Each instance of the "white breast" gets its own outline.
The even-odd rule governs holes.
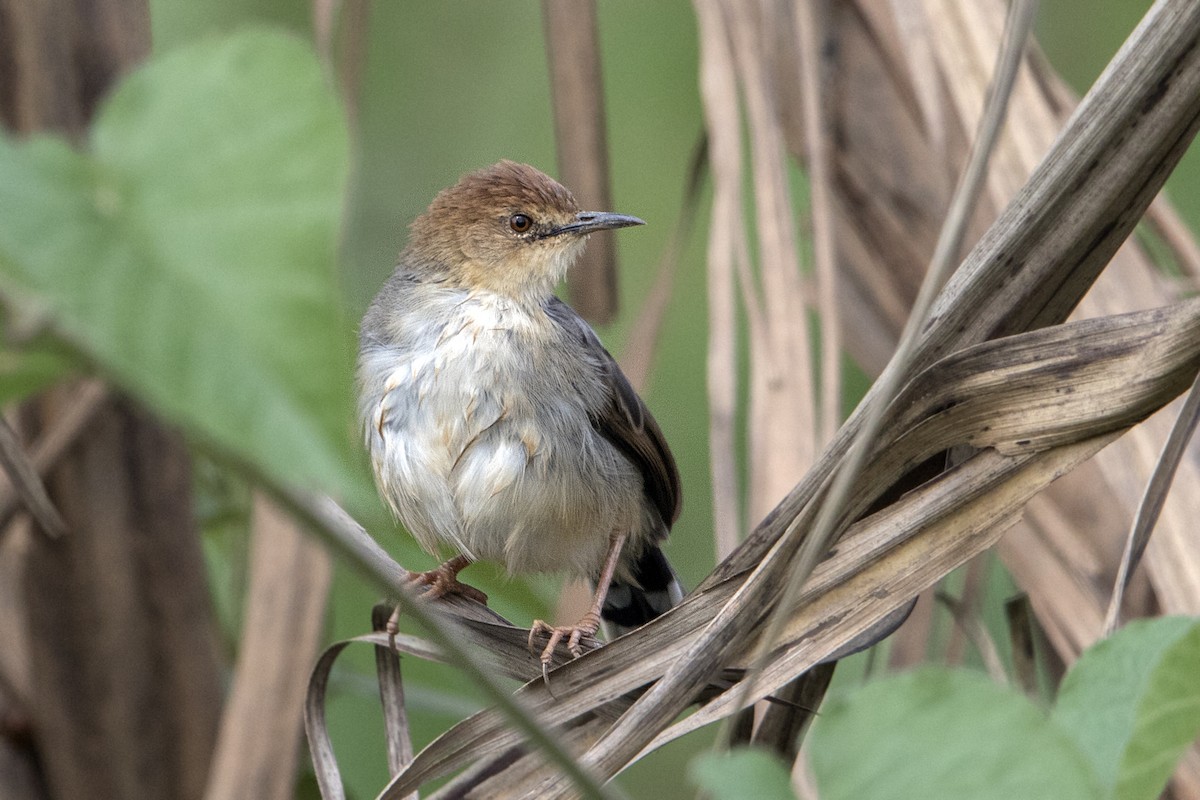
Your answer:
[[[640,499],[640,479],[632,465],[592,428],[580,390],[582,364],[563,358],[552,322],[537,308],[533,314],[495,295],[467,296],[405,349],[382,347],[361,354],[362,406],[368,445],[382,494],[424,548],[432,552],[444,544],[472,558],[501,561],[513,572],[559,570],[590,574],[599,566],[613,528],[634,526]]]

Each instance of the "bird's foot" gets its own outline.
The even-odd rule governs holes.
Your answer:
[[[432,570],[411,574],[408,581],[415,586],[423,586],[427,587],[421,595],[427,599],[434,599],[451,594],[458,594],[487,606],[487,595],[483,592],[458,580],[457,575],[458,570],[448,562]]]
[[[542,620],[535,620],[531,626],[528,642],[530,653],[537,653],[535,642],[541,636],[548,636],[548,640],[540,655],[544,682],[549,686],[548,673],[553,654],[559,643],[566,639],[568,651],[577,658],[584,654],[583,638],[593,638],[599,629],[600,619],[596,613],[589,612],[574,625],[562,626],[552,626]]]

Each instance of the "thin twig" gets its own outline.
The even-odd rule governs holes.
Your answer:
[[[874,401],[865,411],[859,431],[842,462],[824,483],[819,511],[813,525],[800,549],[779,604],[774,608],[759,644],[751,673],[761,670],[814,567],[826,553],[837,531],[836,526],[880,430],[887,407],[909,375],[912,356],[936,295],[950,274],[965,235],[968,222],[983,186],[988,160],[998,135],[1036,9],[1035,0],[1018,0],[1011,7],[995,72],[996,76],[963,174],[952,201],[926,276],[893,356],[877,382]],[[738,688],[745,698],[750,697],[754,682],[752,674]],[[782,542],[794,535],[795,520],[780,538]]]
[[[1138,508],[1129,534],[1104,622],[1104,636],[1112,635],[1118,623],[1123,596],[1133,573],[1140,561],[1158,518],[1187,445],[1200,419],[1200,375],[1199,373],[1187,396],[1160,455]]]
[[[34,517],[42,531],[51,538],[58,538],[66,532],[66,524],[51,500],[32,460],[23,449],[16,433],[4,418],[0,417],[0,462],[8,476],[12,490]]]
[[[957,626],[976,648],[990,677],[999,685],[1007,685],[1009,681],[996,646],[977,613],[966,607],[965,603],[942,591],[938,591],[933,596],[949,610]]]
[[[81,383],[73,393],[73,397],[63,411],[37,439],[30,449],[30,460],[38,475],[44,476],[53,469],[82,432],[108,397],[108,391],[102,382],[95,380],[86,380]],[[10,485],[2,485],[0,489],[0,536],[5,529],[19,507],[17,491]]]

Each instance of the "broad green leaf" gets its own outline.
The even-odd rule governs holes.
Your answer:
[[[1064,680],[1052,717],[1070,734],[1089,759],[1101,783],[1121,800],[1158,798],[1184,748],[1200,734],[1200,621],[1193,618],[1170,617],[1132,622],[1111,637],[1086,650]]]
[[[751,797],[761,800],[795,800],[796,795],[792,789],[789,773],[779,759],[759,749],[743,748],[724,753],[704,753],[690,763],[689,773],[694,783],[717,800],[740,800]]]
[[[1101,795],[1087,760],[1067,735],[1023,695],[995,684],[978,673],[928,668],[876,681],[850,694],[829,701],[818,717],[811,736],[812,764],[822,800],[881,798],[892,800],[927,800],[934,797],[961,800],[1094,800]]]
[[[300,40],[274,32],[254,30],[196,44],[153,60],[124,80],[102,109],[92,131],[90,153],[79,154],[57,139],[39,138],[18,144],[0,139],[0,283],[24,308],[47,315],[55,329],[124,385],[199,436],[282,479],[341,490],[348,481],[350,458],[351,326],[341,316],[334,274],[334,255],[347,170],[346,134],[337,104],[311,51]]]

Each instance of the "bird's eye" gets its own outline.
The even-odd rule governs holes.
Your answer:
[[[533,226],[533,222],[532,218],[524,214],[517,214],[511,216],[509,220],[509,225],[512,230],[517,233],[527,233]]]

